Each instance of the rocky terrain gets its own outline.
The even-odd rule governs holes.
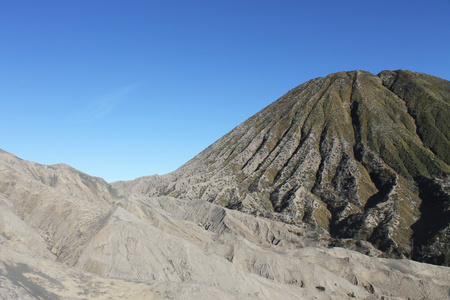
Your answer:
[[[46,166],[22,160],[4,151],[0,152],[0,299],[252,299],[447,299],[450,295],[450,268],[420,263],[409,260],[395,260],[371,257],[343,248],[324,248],[331,242],[327,231],[306,224],[298,226],[225,208],[203,200],[186,200],[169,197],[149,197],[138,194],[122,195],[102,179],[89,176],[65,165]]]
[[[401,70],[380,72],[377,76],[364,71],[342,72],[311,80],[297,87],[237,127],[173,173],[162,176],[149,176],[126,182],[117,182],[112,185],[124,193],[151,196],[170,196],[182,199],[200,199],[232,209],[300,226],[306,224],[330,234],[330,244],[355,249],[365,253],[374,253],[372,246],[378,249],[386,257],[407,258],[442,265],[450,265],[450,82],[430,75]]]

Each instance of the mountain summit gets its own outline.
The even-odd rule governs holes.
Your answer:
[[[311,80],[293,89],[276,101],[238,126],[173,173],[167,175],[143,177],[130,182],[116,182],[113,186],[123,191],[154,196],[166,195],[184,199],[201,199],[230,208],[292,224],[308,224],[331,235],[333,244],[361,250],[367,241],[390,257],[406,257],[437,264],[450,265],[450,166],[450,82],[430,75],[408,71],[383,71],[377,75],[362,71],[342,72]]]

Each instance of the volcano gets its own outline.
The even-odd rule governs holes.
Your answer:
[[[127,193],[138,193],[150,196],[170,196],[182,199],[202,199],[225,207],[295,225],[308,224],[329,234],[332,246],[342,246],[366,251],[361,242],[368,242],[388,257],[407,258],[447,266],[450,262],[450,166],[450,82],[427,74],[398,70],[381,72],[377,75],[364,71],[342,72],[311,80],[295,88],[235,128],[177,170],[167,175],[142,177],[132,181],[113,183],[115,187]]]

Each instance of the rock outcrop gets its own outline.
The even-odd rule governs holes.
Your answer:
[[[450,265],[450,218],[449,211],[450,199],[448,189],[450,182],[450,82],[433,76],[407,71],[384,71],[377,75],[362,71],[335,73],[323,78],[316,78],[297,87],[237,127],[173,173],[167,175],[143,177],[129,182],[115,182],[113,186],[126,193],[138,193],[149,196],[170,196],[183,199],[200,199],[251,214],[298,225],[306,224],[323,229],[334,238],[334,245],[356,248],[367,241],[389,257],[410,258],[431,263]]]

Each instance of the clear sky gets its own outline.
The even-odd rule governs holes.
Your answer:
[[[207,0],[203,1],[71,0],[9,1],[0,1],[0,148],[25,159],[45,164],[66,163],[88,174],[101,177],[108,181],[133,179],[139,176],[168,173],[179,167],[236,126],[296,86],[310,79],[336,72],[363,69],[375,74],[386,69],[405,69],[427,73],[450,80],[450,0],[410,1],[319,1]]]

